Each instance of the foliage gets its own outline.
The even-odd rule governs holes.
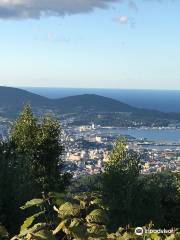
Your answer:
[[[91,240],[112,239],[143,239],[134,235],[134,229],[129,226],[141,226],[152,220],[157,228],[164,228],[178,227],[180,216],[180,174],[167,172],[159,174],[151,174],[147,176],[140,175],[139,156],[126,148],[126,142],[121,140],[115,144],[114,149],[105,167],[105,172],[94,176],[87,177],[83,177],[77,180],[73,180],[68,193],[64,191],[70,180],[69,175],[62,173],[63,163],[62,157],[63,149],[61,142],[61,129],[57,121],[48,116],[39,119],[34,116],[30,107],[27,105],[14,126],[9,140],[0,142],[0,221],[9,231],[11,236],[17,233],[17,228],[23,222],[19,235],[13,239],[75,239]],[[152,239],[178,239],[179,235],[175,234],[170,236],[164,236],[154,235],[145,237]],[[0,226],[0,239],[8,237],[6,229]],[[123,226],[115,234],[108,234],[108,231],[116,231],[119,226]],[[25,202],[27,203],[21,207],[24,211],[20,210],[20,206]],[[94,193],[96,191],[101,193]]]
[[[21,223],[20,212],[19,207],[21,203],[19,204],[20,199],[22,195],[21,195],[19,191],[20,191],[22,183],[19,180],[19,176],[23,175],[22,174],[18,163],[19,159],[15,152],[14,148],[10,142],[2,142],[1,140],[0,145],[0,223],[1,223],[6,226],[8,230],[14,232],[16,227],[17,226]]]
[[[61,144],[61,129],[59,123],[55,120],[48,116],[44,116],[40,122],[33,114],[30,106],[26,106],[21,114],[19,118],[16,122],[12,130],[11,139],[19,155],[23,156],[24,160],[22,166],[27,173],[29,179],[35,187],[35,193],[45,191],[45,192],[54,191],[64,190],[65,185],[68,184],[68,175],[64,174],[65,175],[60,174],[60,170],[62,169],[63,163],[61,156],[63,152],[63,148]],[[32,184],[29,185],[32,187]]]
[[[103,205],[102,196],[98,193],[86,194],[88,193],[83,193],[80,195],[69,195],[63,196],[57,193],[49,194],[50,198],[40,200],[36,206],[37,200],[33,200],[29,201],[25,206],[30,206],[29,202],[31,202],[33,207],[34,205],[41,209],[51,198],[51,205],[54,209],[57,214],[55,219],[53,223],[47,222],[46,215],[48,214],[40,212],[26,219],[20,232],[19,235],[15,236],[12,240],[42,240],[40,239],[49,240],[57,240],[55,239],[64,240],[133,240],[131,239],[138,240],[148,239],[151,240],[180,240],[180,235],[177,229],[173,229],[173,233],[168,234],[151,232],[148,230],[152,230],[154,226],[152,223],[143,227],[144,234],[140,235],[135,235],[135,229],[128,226],[125,228],[119,227],[117,231],[114,233],[109,234],[106,227],[108,220],[106,212],[107,212]],[[41,214],[43,213],[44,217],[42,222],[37,221]],[[53,206],[54,202],[62,202],[62,204],[58,206]],[[36,221],[34,225],[31,224]],[[33,221],[28,221],[33,219]]]
[[[120,224],[125,225],[130,223],[132,213],[133,203],[132,201],[133,199],[134,190],[136,186],[137,180],[139,176],[140,171],[139,162],[139,157],[133,152],[128,151],[126,147],[125,141],[119,140],[115,145],[109,160],[105,167],[105,172],[102,178],[102,183],[103,187],[102,188],[105,201],[106,205],[108,206],[110,211],[111,227],[114,231],[118,226]]]
[[[133,214],[134,216],[132,220],[133,224],[141,225],[145,222],[153,221],[155,225],[161,228],[168,227],[168,228],[175,227],[179,227],[180,211],[180,192],[178,188],[180,181],[180,173],[163,172],[165,173],[150,174],[146,176],[142,176],[138,178],[138,183],[134,193],[134,201],[133,199],[134,205]]]
[[[73,180],[68,188],[68,192],[73,193],[89,192],[94,192],[103,190],[102,189],[102,178],[101,174],[96,174],[92,175],[82,176],[77,179]]]
[[[26,219],[21,227],[21,230],[18,236],[14,237],[13,239],[53,239],[57,238],[61,236],[65,239],[77,239],[81,240],[90,239],[107,239],[107,232],[105,224],[108,222],[106,212],[102,204],[101,197],[98,193],[86,194],[67,196],[65,197],[60,194],[56,193],[50,193],[47,199],[41,199],[41,201],[36,199],[27,202],[21,209],[26,209],[26,206],[31,207],[35,206],[41,209],[45,207],[46,211],[44,212],[39,212],[31,216]],[[47,220],[48,211],[50,210],[46,208],[47,202],[51,202],[51,207],[55,209],[56,214],[56,218],[54,218],[54,223]],[[39,223],[35,221],[42,215],[44,215],[43,222]],[[59,206],[53,206],[53,204],[59,202],[63,203]],[[43,230],[44,238],[41,238],[40,234]],[[57,227],[53,228],[55,223],[57,223]],[[36,225],[32,226],[33,222]],[[51,236],[51,238],[48,237]]]
[[[128,150],[126,147],[125,141],[118,141],[115,145],[114,149],[106,166],[105,171],[102,177],[102,192],[106,205],[109,209],[109,218],[112,220],[108,227],[114,231],[119,225],[124,226],[128,224],[135,226],[142,226],[148,222],[153,221],[157,227],[164,228],[179,227],[180,211],[180,173],[175,173],[167,172],[145,175],[140,175],[139,160],[139,156],[133,152]]]
[[[63,149],[61,142],[61,129],[58,121],[49,116],[45,116],[40,119],[36,118],[33,114],[30,106],[26,106],[13,126],[10,137],[7,141],[1,141],[0,144],[0,216],[0,222],[9,229],[11,233],[17,232],[17,228],[24,217],[24,214],[20,213],[19,207],[29,199],[40,197],[43,191],[45,196],[50,191],[54,191],[63,192],[70,180],[70,175],[62,172],[62,170],[64,163],[62,159]],[[29,209],[29,211],[33,214],[33,210]]]

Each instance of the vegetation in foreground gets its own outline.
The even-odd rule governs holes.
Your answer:
[[[63,149],[61,141],[61,129],[59,123],[48,115],[38,120],[33,114],[31,109],[28,105],[21,114],[13,127],[9,141],[0,141],[0,233],[1,239],[77,239],[81,240],[104,239],[180,239],[178,231],[180,215],[180,174],[167,172],[145,176],[141,176],[140,171],[140,156],[127,150],[123,141],[119,141],[115,144],[114,149],[105,168],[105,172],[99,175],[92,176],[73,181],[70,175],[63,172]],[[144,226],[149,223],[145,228],[165,229],[174,229],[174,233],[168,235],[158,234],[145,234],[142,236],[137,236],[133,233],[136,226]]]

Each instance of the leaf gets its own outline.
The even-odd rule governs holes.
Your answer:
[[[33,235],[39,240],[42,240],[40,239],[45,240],[55,240],[55,238],[52,233],[51,231],[46,230],[43,230],[39,231]]]
[[[29,208],[33,206],[39,206],[43,204],[44,202],[44,200],[42,199],[33,199],[27,202],[26,203],[25,205],[20,207],[20,209],[24,210],[25,209]]]
[[[26,229],[19,234],[19,237],[23,237],[27,235],[28,234],[34,233],[44,229],[48,226],[47,225],[46,223],[37,223],[39,224],[35,224],[33,227]]]
[[[161,239],[158,233],[152,233],[151,235],[150,233],[150,238],[153,240],[160,240]]]
[[[131,234],[126,232],[122,235],[124,236],[119,237],[119,240],[128,240],[137,239],[137,236],[135,234]]]
[[[72,236],[76,239],[83,239],[85,240],[86,238],[87,232],[87,228],[85,224],[82,219],[74,218],[74,220],[73,218],[69,227],[69,229],[71,233]]]
[[[79,215],[80,214],[80,210],[81,210],[79,205],[70,203],[71,202],[66,202],[66,203],[60,206],[59,211],[60,216],[62,219],[72,216],[74,217]]]
[[[107,223],[107,216],[104,210],[102,209],[96,209],[92,211],[86,218],[86,219],[88,223],[99,223],[97,224]]]
[[[88,224],[88,232],[90,237],[97,238],[103,237],[105,240],[107,237],[107,231],[106,226],[102,225],[92,224]]]
[[[62,221],[53,232],[53,235],[55,235],[60,232],[65,225],[65,221]]]
[[[85,209],[87,204],[86,201],[87,196],[83,195],[81,196],[77,195],[73,198],[79,202],[80,206],[81,209]]]
[[[43,212],[40,212],[31,216],[26,219],[21,227],[20,233],[29,228],[36,218],[45,213],[45,211],[41,211]]]
[[[101,208],[104,209],[106,208],[104,207],[102,199],[98,198],[97,198],[91,201],[92,206],[93,205],[96,205]]]

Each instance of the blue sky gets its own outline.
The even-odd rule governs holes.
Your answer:
[[[0,85],[15,86],[62,87],[102,88],[159,89],[180,89],[180,0],[139,0],[133,1],[125,0],[123,1],[113,0],[109,2],[108,7],[105,8],[97,2],[108,2],[107,0],[93,0],[93,5],[86,9],[85,4],[77,9],[73,5],[73,0],[68,0],[69,5],[63,5],[63,11],[62,8],[63,0],[59,0],[59,4],[56,12],[50,2],[58,3],[57,0],[49,1],[49,6],[43,6],[43,0],[41,6],[32,6],[33,12],[29,12],[22,3],[26,0],[18,0],[22,5],[15,5],[16,0],[7,0],[7,4],[0,0]],[[84,0],[84,2],[90,4],[88,0]],[[45,16],[48,11],[49,16]]]

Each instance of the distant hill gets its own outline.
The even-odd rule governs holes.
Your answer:
[[[24,104],[29,102],[31,104],[37,106],[43,106],[51,104],[51,100],[45,97],[43,97],[39,95],[31,93],[25,90],[17,89],[19,88],[5,87],[0,87],[0,104],[1,106],[5,105],[10,106],[21,106]]]
[[[93,94],[85,94],[83,95],[79,95],[75,96],[67,97],[60,99],[54,100],[55,105],[63,112],[80,112],[85,111],[98,112],[134,112],[138,109],[129,105],[113,99]]]
[[[180,90],[154,90],[122,89],[111,89],[81,88],[60,88],[30,87],[24,88],[24,89],[37,94],[50,98],[54,99],[86,94],[94,94],[114,99],[125,103],[138,108],[153,109],[164,112],[180,112]]]
[[[22,109],[25,104],[31,104],[33,108],[34,107],[47,107],[52,106],[52,101],[45,97],[40,96],[36,94],[31,93],[25,90],[17,89],[19,88],[5,87],[0,87],[0,106],[1,112],[5,112],[5,115],[14,115]]]
[[[41,110],[45,111],[48,109],[56,110],[60,113],[87,113],[85,112],[92,113],[114,113],[118,112],[125,113],[132,113],[133,119],[140,119],[145,117],[148,119],[158,118],[159,119],[169,119],[180,120],[180,114],[176,113],[164,113],[159,111],[143,109],[138,108],[131,106],[127,104],[114,99],[94,94],[88,94],[73,96],[57,99],[50,99],[46,97],[43,97],[37,94],[31,93],[27,91],[16,88],[8,87],[0,87],[0,115],[8,117],[15,117],[22,109],[25,104],[29,104],[36,110]]]
[[[63,113],[73,113],[85,111],[102,112],[129,112],[136,111],[136,108],[132,107],[131,106],[113,99],[101,96],[88,94],[69,97],[58,99],[51,99],[23,90],[17,88],[7,87],[0,87],[0,108],[10,113],[13,112],[13,113],[22,109],[25,104],[31,104],[33,108],[52,108],[57,110]]]

